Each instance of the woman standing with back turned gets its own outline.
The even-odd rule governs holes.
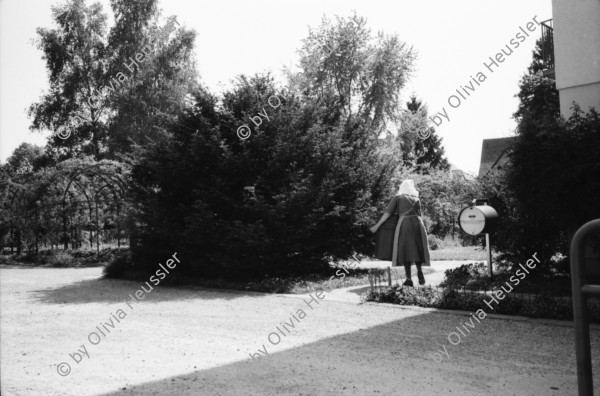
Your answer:
[[[405,286],[414,286],[411,277],[411,264],[415,262],[417,269],[417,274],[420,286],[426,283],[422,272],[421,267],[430,265],[430,259],[425,226],[421,218],[421,209],[418,191],[415,189],[413,180],[406,180],[401,183],[398,194],[392,198],[384,214],[377,224],[370,229],[374,233],[394,212],[400,216],[395,230],[392,263],[392,266],[398,266],[402,264],[405,269],[407,279],[404,283]]]

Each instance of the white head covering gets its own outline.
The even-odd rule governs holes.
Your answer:
[[[412,197],[419,198],[419,194],[417,190],[415,189],[413,180],[409,179],[402,181],[397,195],[403,194],[406,195],[414,196]]]

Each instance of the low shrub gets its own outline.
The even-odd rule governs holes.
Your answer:
[[[132,265],[131,254],[128,252],[122,252],[115,256],[105,267],[103,271],[104,277],[109,278],[120,278],[126,270],[132,270]]]
[[[443,293],[442,297],[436,307],[437,308],[449,309],[456,310],[475,311],[482,307],[484,297],[486,296],[480,294],[470,295],[462,294],[450,289],[446,289]]]
[[[487,275],[487,265],[483,262],[477,262],[479,263],[465,264],[452,269],[445,270],[445,280],[439,285],[443,287],[459,288],[473,288],[477,285],[485,284],[489,278]]]
[[[445,270],[445,280],[439,284],[442,287],[448,287],[454,289],[479,290],[495,290],[509,282],[510,277],[514,275],[509,266],[502,266],[499,268],[495,266],[493,279],[489,277],[487,265],[482,262],[471,264],[465,264],[453,269]],[[540,295],[545,295],[551,293],[551,297],[567,296],[571,296],[571,284],[570,277],[561,274],[549,275],[544,272],[533,271],[527,277],[527,281],[519,285],[519,292]]]
[[[538,296],[528,304],[523,304],[521,315],[530,317],[549,318],[563,320],[573,320],[573,315],[572,304],[570,300],[562,299],[556,299],[546,295]]]
[[[535,307],[529,311],[527,311],[528,307],[535,303],[535,300],[531,301],[509,295],[508,295],[496,306],[494,306],[494,313],[500,314],[511,315],[534,317],[555,318],[554,316],[546,314],[545,313],[540,316],[536,316],[528,313],[531,312],[535,312]],[[488,301],[491,299],[489,297],[485,299]],[[483,305],[483,300],[481,302]],[[487,305],[484,306],[487,308]]]
[[[245,288],[248,290],[263,292],[278,293],[288,293],[293,286],[293,282],[289,279],[282,278],[276,277],[266,278],[262,281],[248,282]]]
[[[118,256],[129,250],[127,247],[117,248],[108,247],[103,249],[97,254],[96,250],[42,250],[37,254],[34,252],[25,252],[18,255],[6,255],[3,261],[7,263],[16,264],[24,263],[31,264],[35,266],[68,267],[88,267],[101,266],[111,262]]]
[[[46,257],[46,262],[48,266],[55,267],[72,267],[75,260],[71,254],[65,251],[53,251],[52,254]]]
[[[396,286],[396,298],[395,296],[396,303],[404,305],[415,305],[425,307],[434,307],[439,304],[439,301],[442,296],[440,292],[432,288],[418,288],[418,289],[406,287]]]
[[[427,237],[430,250],[437,250],[440,246],[442,244],[442,240],[438,238],[432,234],[429,234]]]
[[[393,287],[375,291],[370,291],[362,298],[366,301],[381,302],[444,309],[468,311],[474,312],[481,308],[487,313],[523,316],[535,318],[541,318],[563,320],[573,320],[572,304],[570,300],[562,298],[558,298],[547,295],[538,295],[532,300],[517,297],[508,295],[497,304],[493,303],[493,311],[485,304],[484,300],[489,302],[491,298],[489,294],[478,293],[468,294],[449,289],[438,290],[430,288]],[[600,303],[591,300],[588,304],[590,316],[590,322],[600,323]]]
[[[393,303],[401,305],[413,305],[425,307],[437,307],[443,297],[443,292],[437,289],[429,288],[415,288],[399,286],[393,286],[393,287],[375,291],[371,290],[362,298],[366,301],[384,302]]]

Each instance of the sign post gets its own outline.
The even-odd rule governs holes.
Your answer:
[[[490,240],[490,234],[486,232],[486,250],[488,257],[488,266],[489,274],[490,278],[493,277],[492,260],[492,254]]]

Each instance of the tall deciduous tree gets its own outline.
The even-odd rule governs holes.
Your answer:
[[[14,150],[12,154],[6,161],[11,173],[23,173],[21,169],[30,169],[30,171],[36,170],[43,166],[45,161],[45,153],[42,147],[27,143],[23,143]]]
[[[108,45],[114,52],[114,59],[110,66],[108,76],[113,77],[122,72],[128,77],[121,88],[107,98],[109,104],[115,111],[108,128],[111,137],[110,146],[110,153],[129,152],[133,145],[143,145],[164,133],[166,125],[177,117],[184,108],[187,95],[197,88],[193,49],[196,33],[183,28],[175,15],[163,21],[156,0],[112,0],[111,4],[116,17],[116,23],[109,36]],[[136,58],[136,54],[142,54],[141,61]]]
[[[49,92],[43,95],[38,103],[32,104],[28,112],[32,118],[31,130],[50,130],[54,132],[68,131],[71,135],[69,139],[61,139],[55,134],[51,136],[50,145],[57,155],[65,157],[83,155],[93,155],[97,157],[101,155],[103,145],[106,141],[106,132],[99,120],[101,112],[96,110],[87,100],[92,94],[92,90],[103,82],[101,69],[107,49],[103,39],[106,33],[106,17],[102,12],[102,7],[98,2],[88,7],[84,0],[72,0],[57,6],[52,6],[53,21],[59,26],[55,29],[38,28],[38,48],[43,51],[43,57],[46,61],[50,87]]]
[[[416,55],[415,51],[395,35],[387,35],[380,33],[374,37],[366,25],[366,19],[355,15],[351,18],[337,17],[335,23],[324,18],[318,29],[310,31],[300,51],[300,66],[303,71],[296,73],[288,72],[292,89],[308,98],[326,103],[332,110],[332,116],[348,122],[354,117],[370,126],[377,137],[385,128],[387,123],[394,123],[398,121],[400,102],[400,91],[407,81],[413,69]]]
[[[107,18],[98,2],[87,7],[85,0],[69,0],[64,4],[52,7],[53,18],[58,27],[54,29],[38,28],[38,47],[43,51],[49,75],[50,91],[29,108],[29,112],[33,119],[31,130],[70,131],[70,137],[63,139],[53,134],[49,145],[51,153],[60,158],[91,155],[97,159],[129,151],[133,144],[143,144],[162,133],[155,125],[160,125],[163,118],[173,117],[183,106],[183,98],[196,85],[191,56],[195,34],[176,25],[175,33],[150,40],[156,28],[163,28],[156,0],[112,0],[111,4],[116,23],[108,33],[106,26]],[[151,53],[141,61],[135,56],[144,52]]]

